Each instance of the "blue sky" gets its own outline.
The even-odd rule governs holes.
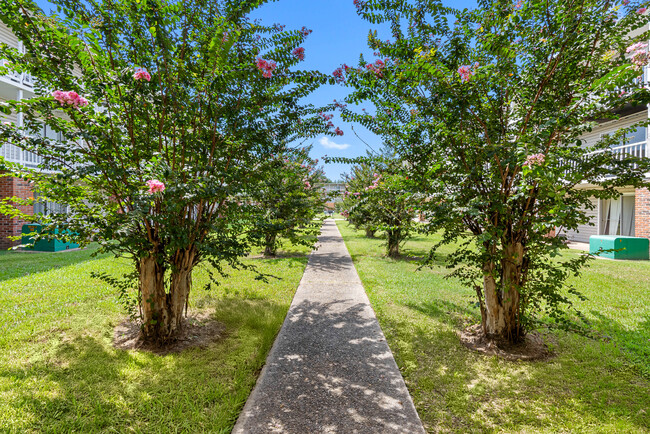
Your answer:
[[[369,59],[374,59],[372,52],[367,46],[367,31],[376,29],[388,37],[387,26],[377,27],[363,20],[357,15],[353,0],[281,0],[267,3],[253,14],[253,18],[261,18],[265,24],[279,23],[286,25],[288,29],[300,29],[303,25],[314,31],[303,45],[307,55],[301,67],[305,69],[313,69],[329,74],[342,64],[357,65],[361,52]],[[319,137],[309,140],[304,144],[312,144],[312,157],[321,159],[324,155],[346,157],[354,157],[364,155],[367,149],[366,142],[375,150],[381,147],[381,140],[359,124],[346,124],[335,113],[334,124],[344,130],[344,135],[337,137]],[[342,86],[324,86],[305,101],[318,106],[330,103],[335,99],[343,100],[349,90]],[[333,180],[340,179],[342,173],[349,171],[349,166],[331,163],[324,166],[326,175]],[[444,0],[444,3],[457,8],[475,7],[475,0]],[[44,0],[36,0],[47,13],[50,8],[49,3]],[[360,136],[359,140],[352,129]]]
[[[380,35],[384,34],[389,37],[387,26],[380,27],[374,26],[363,20],[357,15],[353,0],[280,0],[264,5],[253,16],[263,19],[265,23],[279,23],[287,25],[287,28],[300,28],[304,26],[314,31],[303,45],[306,52],[306,58],[302,65],[306,69],[314,69],[329,74],[342,64],[356,65],[362,52],[369,59],[374,59],[373,53],[367,46],[368,31],[377,29]],[[364,156],[368,147],[363,142],[367,142],[373,149],[381,148],[381,140],[362,126],[357,124],[345,124],[336,113],[333,122],[343,130],[345,134],[339,137],[319,137],[306,143],[313,143],[312,157],[320,158],[324,155],[346,157]],[[334,99],[343,100],[349,90],[342,86],[324,86],[306,100],[316,105],[331,103]],[[324,166],[326,175],[333,180],[341,179],[341,174],[350,170],[349,166],[331,163]],[[458,8],[471,8],[476,6],[475,0],[445,0],[445,4]],[[357,133],[361,140],[354,134],[352,129]]]

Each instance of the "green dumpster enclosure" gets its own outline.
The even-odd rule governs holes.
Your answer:
[[[33,247],[26,248],[29,250],[47,252],[57,252],[76,248],[80,245],[73,243],[67,243],[54,238],[50,240],[38,240]],[[39,224],[26,224],[22,226],[22,244],[28,244],[33,242],[33,237],[26,235],[34,232],[41,233],[43,227]],[[63,233],[65,232],[55,229],[53,234]]]
[[[590,253],[602,257],[614,259],[635,260],[648,260],[650,255],[649,253],[650,247],[650,240],[646,238],[611,235],[590,236]],[[603,250],[614,249],[618,249],[614,251],[599,253],[601,249]]]

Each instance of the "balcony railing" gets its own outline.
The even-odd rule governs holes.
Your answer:
[[[34,79],[30,74],[11,71],[7,72],[9,73],[0,76],[2,78],[6,81],[12,82],[28,87],[33,87],[34,83]],[[0,66],[7,67],[11,63],[4,59],[0,59]]]
[[[615,159],[622,160],[628,157],[634,157],[643,158],[647,157],[647,141],[642,141],[644,142],[640,142],[612,147],[608,150],[603,150],[594,152],[586,155],[588,156],[604,152],[611,152],[614,156]],[[636,169],[639,165],[633,165],[633,168]]]
[[[648,141],[639,142],[611,147],[612,148],[597,151],[585,154],[584,158],[588,158],[593,155],[600,154],[606,152],[612,153],[614,158],[620,160],[630,157],[647,158],[648,156]],[[615,175],[610,175],[608,167],[602,167],[602,173],[604,178],[611,178]],[[575,172],[578,168],[578,163],[572,163],[569,172]],[[631,168],[637,169],[639,165],[635,164]]]
[[[12,144],[6,143],[0,147],[0,156],[4,157],[8,161],[20,164],[28,168],[37,168],[42,161],[42,157],[39,156],[29,151],[23,150],[16,146]]]

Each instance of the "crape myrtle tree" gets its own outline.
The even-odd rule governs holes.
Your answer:
[[[350,174],[345,175],[346,189],[343,194],[342,211],[348,222],[358,230],[363,230],[367,238],[374,238],[377,228],[371,224],[371,220],[370,207],[360,203],[362,191],[373,183],[376,172],[368,161],[353,166]],[[351,208],[355,211],[350,212]]]
[[[256,219],[256,231],[265,256],[275,256],[283,238],[295,245],[313,245],[320,230],[321,222],[315,218],[324,210],[325,194],[322,188],[318,187],[319,180],[324,176],[321,169],[317,168],[318,160],[310,159],[309,154],[310,148],[290,149],[270,160],[268,169],[264,171],[265,176],[252,192],[251,199],[261,213],[260,217]]]
[[[580,323],[571,320],[571,293],[578,293],[565,282],[568,277],[579,272],[586,259],[558,255],[566,242],[554,230],[573,230],[589,221],[586,211],[593,208],[590,197],[607,198],[618,196],[617,186],[641,186],[649,161],[611,150],[636,125],[595,142],[582,142],[581,135],[592,130],[600,121],[617,118],[616,109],[628,105],[647,104],[650,94],[639,77],[646,61],[648,32],[634,31],[648,25],[644,5],[628,1],[564,0],[479,1],[476,10],[454,10],[435,0],[370,0],[356,3],[360,14],[372,24],[388,23],[393,36],[385,41],[370,32],[369,43],[379,60],[362,60],[359,68],[342,67],[338,79],[354,89],[346,102],[372,101],[376,114],[356,113],[346,108],[343,116],[363,123],[379,134],[408,164],[411,180],[427,198],[425,204],[431,230],[442,230],[442,244],[459,244],[449,258],[452,274],[476,290],[485,337],[511,342],[519,340],[540,321],[569,328]],[[583,182],[598,188],[589,190],[573,188]]]
[[[353,168],[352,173],[356,176],[349,181],[344,192],[344,201],[348,220],[353,226],[365,229],[367,236],[369,231],[373,232],[379,230],[384,231],[386,235],[386,253],[388,257],[395,258],[400,256],[400,245],[407,239],[414,229],[414,205],[417,198],[409,188],[409,182],[401,172],[398,161],[384,156],[371,158]]]
[[[162,342],[173,339],[182,326],[192,282],[192,269],[205,260],[223,274],[223,263],[242,266],[238,259],[249,251],[250,231],[259,212],[253,206],[242,201],[272,168],[265,162],[284,151],[285,144],[296,138],[331,132],[313,107],[301,105],[299,101],[327,80],[318,73],[291,70],[306,55],[300,45],[310,32],[307,28],[290,31],[279,25],[265,26],[247,16],[265,0],[168,0],[84,2],[69,0],[54,1],[58,12],[47,17],[32,0],[0,2],[1,18],[25,45],[26,55],[3,44],[0,57],[10,60],[12,70],[34,75],[36,98],[8,102],[2,110],[20,113],[26,126],[0,125],[2,139],[43,158],[39,170],[32,172],[13,166],[14,175],[32,181],[40,199],[67,205],[69,213],[38,216],[46,230],[57,228],[70,231],[68,236],[84,244],[98,241],[101,250],[132,258],[134,267],[130,280],[103,276],[119,287],[125,300],[133,287],[146,340]],[[45,125],[62,138],[55,142],[36,133]]]

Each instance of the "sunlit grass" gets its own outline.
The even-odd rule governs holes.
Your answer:
[[[650,432],[650,262],[596,260],[574,283],[590,299],[578,305],[592,322],[594,328],[608,338],[595,340],[568,333],[556,332],[546,335],[557,355],[550,360],[534,362],[510,362],[472,352],[460,344],[456,333],[469,322],[479,322],[480,314],[473,304],[475,295],[471,289],[463,287],[458,281],[445,279],[444,257],[453,247],[442,248],[439,265],[416,272],[417,263],[411,259],[391,260],[386,257],[382,239],[368,239],[348,226],[347,222],[339,221],[338,225],[414,400],[419,413],[428,431],[479,432],[491,431],[522,432],[592,432],[613,433]],[[405,257],[422,257],[433,243],[434,237],[415,237],[405,244]]]
[[[196,270],[190,304],[193,308],[214,311],[213,317],[226,325],[225,338],[204,349],[191,349],[181,353],[159,356],[143,352],[117,350],[112,346],[113,328],[126,317],[113,288],[89,276],[93,270],[118,275],[128,270],[128,261],[110,257],[90,258],[90,251],[58,253],[0,253],[0,432],[229,432],[255,383],[257,376],[284,318],[307,261],[307,249],[297,248],[289,255],[275,259],[250,259],[246,262],[257,264],[260,271],[280,277],[265,283],[255,280],[253,272],[230,270],[231,276],[209,292],[202,289],[208,281],[205,269]]]

